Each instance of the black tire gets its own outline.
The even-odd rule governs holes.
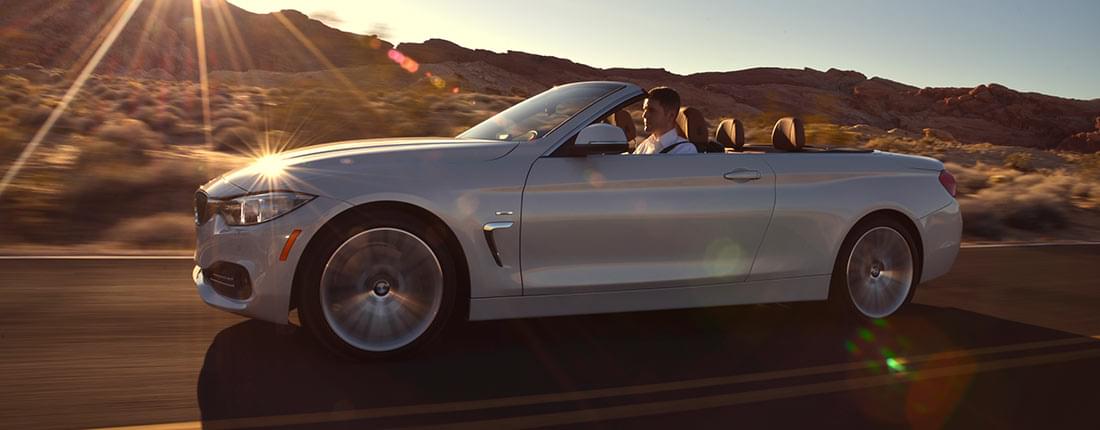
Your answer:
[[[844,316],[860,321],[885,318],[904,310],[912,300],[920,280],[922,265],[922,258],[910,229],[892,217],[876,215],[863,220],[850,231],[843,242],[835,262],[830,285],[828,300],[831,308]],[[874,289],[867,287],[885,271],[891,274],[883,279],[893,278],[893,272],[904,272],[901,268],[905,259],[899,250],[908,248],[908,264],[911,269],[908,283],[898,281],[895,285],[905,285],[904,297],[897,303],[900,293],[882,295],[891,299],[880,307],[874,307],[875,300],[867,300],[866,292]],[[883,257],[876,260],[890,260],[889,255],[895,256],[894,262],[885,264],[892,267],[883,267],[883,262],[873,262],[869,273],[866,278],[854,279],[850,282],[849,270],[861,277],[860,262],[867,261],[852,254],[858,242],[871,239],[871,235],[882,236],[886,238],[899,238],[904,240],[904,245],[885,239],[880,247],[870,246],[870,242],[861,244],[859,253],[862,257],[865,249],[881,249]],[[860,296],[865,299],[857,300],[855,296]],[[870,282],[861,283],[864,279]]]
[[[439,337],[451,320],[458,300],[459,282],[455,259],[445,240],[446,232],[436,226],[402,212],[394,211],[374,211],[351,220],[345,219],[326,226],[318,234],[319,246],[304,257],[298,292],[299,296],[299,315],[301,322],[322,345],[342,356],[357,360],[383,360],[404,357],[423,350]],[[369,350],[356,346],[340,335],[330,322],[323,304],[321,288],[326,266],[340,247],[358,237],[368,236],[377,231],[398,231],[412,235],[430,248],[441,271],[442,290],[439,299],[439,307],[425,330],[412,341],[390,350]],[[398,282],[394,281],[393,292],[399,303],[404,304],[397,294],[399,290]],[[373,289],[359,294],[372,294],[379,298]],[[403,253],[390,250],[400,257]]]

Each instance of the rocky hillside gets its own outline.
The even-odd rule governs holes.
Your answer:
[[[658,69],[597,69],[562,59],[511,51],[503,53],[467,49],[443,40],[430,40],[420,44],[400,44],[397,49],[424,63],[439,63],[452,73],[438,72],[442,76],[454,78],[479,91],[526,95],[554,84],[589,79],[608,79],[634,82],[643,86],[668,85],[679,89],[687,103],[700,107],[710,120],[732,116],[765,123],[786,115],[801,116],[809,121],[848,125],[865,124],[884,129],[898,128],[919,133],[926,128],[966,143],[993,142],[1000,144],[1048,149],[1064,149],[1088,152],[1100,151],[1100,130],[1095,123],[1100,115],[1100,100],[1083,101],[1016,91],[997,84],[980,85],[974,88],[919,88],[878,77],[869,78],[859,72],[831,69],[827,71],[763,68],[682,76]]]
[[[336,30],[293,10],[273,14],[253,14],[220,0],[205,0],[203,8],[210,69],[217,78],[275,88],[285,82],[320,81],[331,78],[323,71],[327,67],[293,33],[299,32],[336,67],[344,68],[351,81],[372,92],[430,83],[427,72],[465,90],[496,95],[531,95],[558,83],[599,79],[630,81],[646,87],[666,85],[679,89],[687,103],[700,108],[711,121],[733,116],[762,127],[785,115],[797,115],[811,122],[845,125],[865,124],[882,130],[899,129],[915,133],[928,132],[964,143],[992,142],[997,144],[1090,152],[1100,151],[1100,100],[1083,101],[1016,91],[994,83],[973,88],[920,88],[852,71],[763,68],[682,76],[659,69],[599,69],[563,59],[513,51],[501,53],[465,48],[444,40],[402,44],[395,49],[420,64],[415,73],[408,73],[388,58],[392,45],[373,36],[362,36]],[[22,66],[28,62],[62,70],[79,64],[117,12],[122,0],[58,0],[47,2],[0,0],[0,65]],[[102,65],[99,72],[168,80],[197,78],[193,19],[190,0],[149,0],[144,3]]]
[[[312,42],[337,68],[389,62],[385,53],[393,46],[375,37],[352,34],[331,28],[296,11],[284,11],[278,14],[254,14],[221,0],[204,0],[202,9],[210,70],[262,70],[296,72],[324,69],[325,65],[304,46],[287,27],[293,27]],[[30,62],[49,68],[67,69],[85,60],[95,48],[125,2],[120,0],[54,0],[46,1],[0,0],[0,64],[20,66]],[[194,18],[191,0],[145,0],[97,71],[103,73],[136,75],[166,79],[198,79]]]

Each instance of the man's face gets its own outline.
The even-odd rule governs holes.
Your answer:
[[[648,98],[643,101],[643,123],[644,133],[651,134],[657,131],[667,132],[671,127],[671,116],[660,103],[652,103]]]

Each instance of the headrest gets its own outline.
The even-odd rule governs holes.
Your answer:
[[[706,145],[709,140],[709,130],[705,119],[701,112],[697,109],[692,107],[684,107],[680,109],[677,119],[678,128],[684,136],[692,143]]]
[[[620,127],[624,132],[628,141],[633,141],[637,136],[636,127],[634,121],[628,111],[620,110],[608,117],[607,122],[610,124]]]
[[[716,133],[715,140],[726,148],[731,148],[737,151],[741,150],[745,143],[744,128],[741,122],[736,119],[727,119],[720,122]]]
[[[772,143],[774,148],[785,151],[800,151],[803,147],[805,143],[805,135],[802,121],[797,118],[791,117],[786,117],[778,120],[773,129],[772,136]]]

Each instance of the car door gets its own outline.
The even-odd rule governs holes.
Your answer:
[[[533,164],[524,190],[521,219],[521,265],[525,295],[710,285],[745,281],[769,222],[775,201],[775,177],[769,166],[756,154],[707,154],[639,156],[625,155],[594,155],[578,157],[543,156]]]

